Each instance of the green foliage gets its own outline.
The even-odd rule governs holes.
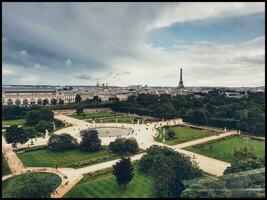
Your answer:
[[[78,107],[77,105],[76,112],[78,115],[79,115],[83,113],[84,113],[83,108],[80,104]]]
[[[234,156],[234,152],[239,149],[243,149],[246,147],[249,151],[248,156],[252,151],[258,158],[262,158],[265,157],[265,142],[261,140],[261,141],[246,137],[238,136],[230,136],[222,138],[221,138],[211,141],[183,148],[186,150],[193,152],[213,158],[224,161],[229,162],[232,164],[237,163],[244,158],[242,157],[243,156],[239,157]],[[210,145],[212,145],[212,150],[210,150]]]
[[[167,147],[162,147],[154,145],[147,149],[147,154],[144,155],[139,162],[139,169],[145,173],[151,175],[154,179],[155,190],[157,197],[168,198],[175,198],[179,197],[184,187],[182,180],[190,179],[198,177],[202,175],[202,173],[195,162],[191,160],[189,156],[186,156]]]
[[[265,197],[265,168],[264,171],[260,170],[251,170],[240,173],[233,173],[224,175],[219,178],[219,180],[202,179],[196,180],[191,181],[190,183],[186,185],[186,189],[182,192],[181,197],[184,198],[250,198],[248,197],[254,198]]]
[[[82,139],[80,145],[82,151],[87,151],[92,152],[100,150],[101,146],[101,141],[98,136],[98,132],[96,130],[92,130],[88,129],[87,130],[83,130],[80,132],[81,134]]]
[[[66,133],[61,133],[63,134],[57,135],[55,134],[51,135],[48,141],[48,147],[53,150],[58,150],[60,151],[64,150],[68,150],[76,148],[78,145],[77,139],[72,137],[71,135]]]
[[[36,130],[34,129],[36,128],[30,127],[25,127],[23,128],[24,130],[25,135],[26,134],[28,138],[35,138],[38,134]]]
[[[49,131],[52,131],[53,129],[53,125],[52,123],[47,121],[42,120],[38,122],[35,126],[36,131],[43,133],[45,133],[46,129]]]
[[[264,159],[258,159],[254,152],[248,150],[247,147],[243,147],[245,148],[240,148],[235,150],[233,154],[236,157],[240,160],[238,163],[235,163],[233,164],[224,171],[224,175],[225,174],[235,173],[240,172],[255,169],[265,167],[265,163]]]
[[[26,123],[29,125],[35,125],[40,121],[42,120],[47,121],[52,121],[54,116],[54,113],[50,110],[52,109],[48,108],[44,107],[46,108],[32,110],[27,112],[26,117]]]
[[[34,125],[38,123],[38,121],[42,120],[41,119],[40,112],[39,110],[31,110],[33,111],[29,111],[26,115],[26,123],[29,125]]]
[[[64,127],[66,125],[60,120],[54,119],[55,125],[57,127]]]
[[[131,163],[130,158],[121,158],[121,160],[115,163],[117,164],[113,165],[113,173],[116,178],[116,180],[119,186],[123,185],[124,186],[130,182],[133,179],[134,173],[133,171],[134,169]]]
[[[54,189],[59,186],[61,182],[61,178],[57,175],[48,173],[27,173],[25,174],[16,176],[7,180],[3,182],[2,189],[2,197],[7,198],[50,198],[50,195]]]
[[[136,154],[138,152],[139,148],[138,144],[135,138],[116,138],[116,140],[112,142],[110,142],[109,147],[111,151],[117,154],[121,155]]]
[[[25,133],[24,129],[21,127],[15,126],[17,125],[13,125],[11,126],[6,128],[6,139],[7,143],[14,143],[12,144],[20,143],[22,144],[28,141],[29,137],[27,133]]]
[[[24,118],[26,114],[26,111],[29,109],[25,107],[15,106],[4,106],[3,104],[2,109],[2,116],[4,120],[7,119],[17,119]]]
[[[172,140],[176,138],[176,135],[174,131],[170,130],[168,131],[167,132],[167,138],[165,139],[169,140]]]
[[[223,127],[226,125],[227,128],[234,128],[238,127],[242,131],[250,132],[250,134],[264,136],[265,130],[265,98],[264,93],[249,93],[249,98],[236,99],[230,98],[226,98],[225,95],[219,95],[218,90],[214,90],[206,94],[201,94],[202,98],[196,99],[191,95],[184,96],[180,95],[175,96],[165,95],[155,96],[157,95],[143,94],[139,94],[137,97],[133,96],[129,97],[127,101],[119,101],[112,104],[109,106],[115,111],[136,113],[140,115],[149,115],[160,118],[175,118],[180,117],[184,119],[184,121],[204,125],[208,124],[214,126]]]

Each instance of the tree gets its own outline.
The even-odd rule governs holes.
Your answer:
[[[109,147],[109,148],[113,153],[120,154],[124,154],[125,144],[125,138],[116,138],[115,141],[110,142]]]
[[[52,180],[48,179],[47,176],[40,175],[35,173],[25,173],[27,174],[20,175],[16,177],[16,184],[18,187],[13,188],[12,191],[4,191],[10,195],[8,198],[50,198],[50,196],[54,188],[53,188],[55,183],[52,182]]]
[[[96,130],[92,130],[88,129],[87,130],[83,130],[79,133],[81,133],[81,140],[80,144],[81,150],[86,151],[92,152],[100,150],[101,146],[101,141],[98,136],[98,132]]]
[[[166,147],[162,147],[154,145],[147,149],[147,153],[141,158],[138,165],[139,169],[145,173],[150,175],[154,178],[155,190],[157,197],[170,198],[178,198],[184,188],[182,180],[190,179],[200,177],[202,173],[198,167],[195,161],[191,161],[190,157],[175,151],[172,149]]]
[[[26,123],[29,125],[34,125],[38,123],[39,120],[40,122],[41,118],[41,114],[39,110],[31,110],[33,111],[29,111],[26,115]]]
[[[130,182],[133,178],[134,174],[133,170],[134,170],[129,157],[127,158],[121,158],[121,160],[115,163],[117,164],[113,165],[113,173],[116,178],[116,180],[119,186],[126,186],[126,184]]]
[[[78,93],[75,97],[75,103],[77,104],[81,102],[81,100],[82,100],[80,95]]]
[[[65,133],[61,133],[63,134],[57,135],[55,134],[51,135],[48,141],[48,146],[50,149],[57,150],[67,150],[72,149],[77,147],[78,145],[77,139],[73,137],[69,134]]]
[[[125,140],[125,146],[124,144],[125,149],[125,153],[126,152],[130,154],[136,154],[138,152],[139,148],[138,144],[135,138],[129,138]]]
[[[49,131],[52,131],[53,130],[53,126],[52,123],[47,121],[42,120],[40,121],[36,124],[35,128],[38,132],[45,133],[46,129]]]
[[[49,108],[47,107],[40,109],[40,120],[49,121],[53,121],[54,115],[53,111]]]
[[[2,106],[2,115],[3,119],[15,119],[24,118],[26,114],[26,111],[29,109],[25,107],[15,106]]]
[[[76,112],[78,115],[79,115],[83,113],[84,113],[83,108],[83,106],[79,105],[78,107],[77,105]]]
[[[24,144],[24,143],[28,141],[29,138],[27,134],[26,135],[22,127],[18,127],[17,125],[11,125],[11,126],[6,128],[6,139],[7,143],[12,143],[16,145],[18,143]]]
[[[28,138],[35,138],[37,135],[37,130],[36,132],[35,128],[31,127],[25,127],[24,129],[23,127],[25,134],[26,134]]]
[[[112,142],[110,142],[109,147],[111,151],[117,154],[123,155],[132,154],[136,154],[138,152],[139,148],[138,144],[135,138],[116,138],[116,140]]]
[[[60,120],[54,119],[55,125],[57,127],[64,127],[66,125]]]

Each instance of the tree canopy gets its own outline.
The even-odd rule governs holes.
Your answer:
[[[133,179],[134,173],[133,171],[134,169],[131,163],[130,158],[121,158],[121,160],[115,163],[117,164],[113,165],[113,173],[116,178],[116,180],[119,186],[123,185],[124,186],[130,182]]]
[[[88,129],[87,130],[83,130],[79,133],[81,133],[81,139],[82,137],[80,144],[81,150],[85,151],[89,151],[92,152],[100,150],[101,146],[101,141],[98,136],[98,132],[96,130],[92,130]]]
[[[72,137],[71,135],[66,133],[61,133],[63,134],[57,135],[55,134],[51,135],[48,141],[48,145],[47,143],[48,148],[52,149],[53,150],[60,150],[58,151],[65,150],[69,150],[78,147],[78,143],[76,138]]]

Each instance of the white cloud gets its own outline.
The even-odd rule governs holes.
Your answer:
[[[258,12],[262,12],[265,11],[265,2],[183,2],[181,3],[169,3],[172,5],[169,9],[164,11],[160,18],[155,21],[148,29],[149,30],[162,27],[169,26],[174,23],[178,22],[193,21],[191,20],[203,19],[211,17],[218,17],[222,16],[224,17],[250,14]]]
[[[168,26],[176,22],[222,16],[243,15],[264,10],[264,3],[139,3],[88,3],[87,6],[76,3],[68,4],[56,3],[52,5],[48,3],[36,4],[24,3],[22,4],[11,4],[3,9],[4,20],[3,24],[5,33],[10,35],[14,38],[21,44],[27,46],[31,60],[31,65],[26,64],[22,65],[17,64],[14,68],[16,77],[4,76],[4,81],[12,82],[21,81],[30,76],[27,81],[40,79],[49,84],[95,84],[95,80],[99,79],[113,85],[145,84],[150,85],[175,86],[179,83],[179,67],[184,67],[184,79],[185,85],[219,85],[232,84],[237,86],[241,84],[256,85],[264,85],[264,64],[260,63],[264,60],[264,44],[265,36],[240,44],[223,45],[211,43],[206,41],[191,43],[184,41],[177,41],[173,46],[174,52],[167,52],[161,48],[157,48],[150,44],[143,43],[146,35],[145,30],[159,27]],[[19,55],[28,55],[27,50],[22,50]],[[125,72],[130,73],[122,75],[118,78],[114,75]],[[12,69],[6,64],[4,59],[3,66],[7,69]],[[73,62],[69,56],[75,61],[75,66],[71,67]],[[22,59],[11,58],[17,62]],[[38,60],[34,53],[39,53]],[[107,76],[107,72],[114,73]]]
[[[22,57],[27,57],[28,54],[26,50],[24,50],[20,51],[21,58]]]
[[[2,74],[5,75],[14,74],[14,72],[12,70],[8,69],[2,69]]]
[[[69,66],[73,64],[72,63],[71,59],[69,59],[65,61],[65,66]]]

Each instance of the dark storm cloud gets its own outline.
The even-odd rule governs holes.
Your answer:
[[[112,3],[108,4],[88,3],[86,5],[75,3],[14,3],[6,4],[5,2],[3,10],[3,34],[5,38],[9,38],[6,47],[7,52],[11,51],[15,54],[24,49],[31,54],[31,60],[25,62],[11,56],[4,54],[3,62],[11,62],[15,64],[24,66],[26,65],[30,66],[28,62],[39,63],[53,69],[58,68],[64,68],[64,62],[71,57],[77,71],[80,67],[85,66],[90,70],[96,69],[99,70],[107,69],[111,66],[112,60],[122,56],[128,57],[139,53],[134,51],[136,47],[135,42],[143,36],[144,32],[139,30],[145,29],[147,23],[154,19],[158,11],[164,7],[156,4],[152,7],[147,4],[122,4]]]

